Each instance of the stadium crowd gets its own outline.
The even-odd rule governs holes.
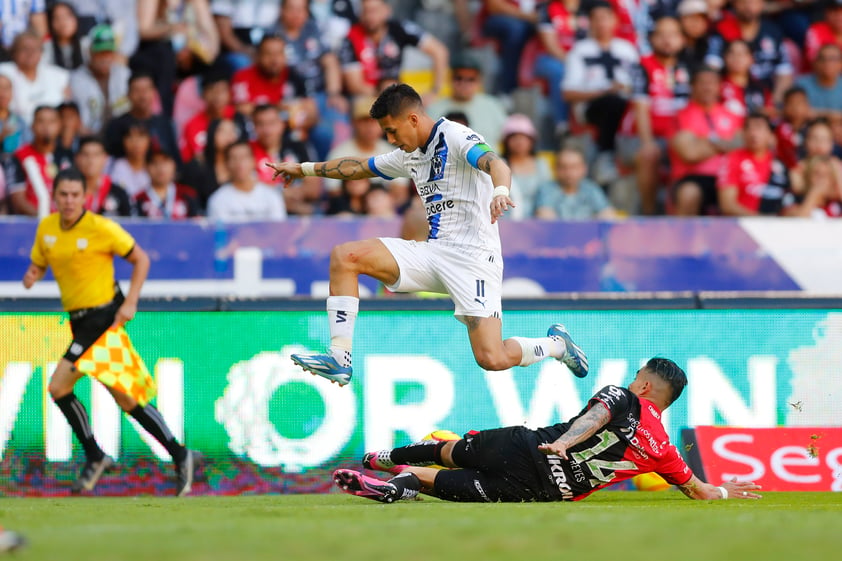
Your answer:
[[[269,161],[309,161],[346,156],[369,156],[391,150],[367,109],[384,86],[405,78],[406,58],[425,61],[416,84],[431,115],[467,123],[498,149],[513,170],[514,219],[572,220],[642,214],[842,217],[842,0],[321,0],[3,0],[0,9],[0,214],[38,215],[38,190],[49,191],[57,170],[76,165],[87,183],[87,209],[107,215],[176,220],[203,215],[220,221],[283,220],[290,215],[395,216],[418,211],[408,180],[324,180],[312,176],[285,190],[273,181]]]

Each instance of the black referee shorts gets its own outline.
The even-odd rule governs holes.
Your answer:
[[[112,326],[117,311],[124,301],[123,295],[118,293],[110,303],[100,307],[69,311],[70,323],[73,339],[71,343],[63,357],[74,364],[94,342]]]
[[[463,469],[441,470],[434,481],[434,494],[444,500],[463,502],[529,502],[550,500],[542,490],[542,477],[535,463],[532,447],[537,449],[538,443],[534,433],[524,427],[514,426],[466,434],[455,446],[452,452],[453,461]]]

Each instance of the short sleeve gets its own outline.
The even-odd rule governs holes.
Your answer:
[[[248,69],[243,69],[234,75],[231,86],[232,100],[234,104],[250,103],[250,91],[248,80],[245,71]]]
[[[36,231],[35,237],[32,248],[31,247],[30,258],[31,262],[40,267],[45,268],[48,266],[42,245],[43,242],[42,227],[40,224]]]
[[[562,81],[562,91],[575,91],[584,83],[585,77],[585,64],[579,48],[580,43],[576,43],[568,54],[565,62],[566,66],[563,80]]]
[[[595,405],[600,404],[606,408],[611,415],[612,420],[626,417],[632,406],[632,395],[629,390],[614,385],[610,385],[604,387],[591,398],[588,403],[588,410]]]
[[[708,44],[708,50],[704,60],[705,65],[709,66],[717,70],[721,69],[724,65],[723,56],[725,42],[722,36],[718,34],[714,34],[710,36]]]
[[[116,255],[123,257],[127,257],[134,247],[136,242],[133,237],[118,224],[110,219],[102,218],[103,223],[102,228],[103,232],[108,238],[110,242],[111,251]]]
[[[340,64],[344,69],[355,64],[359,63],[357,56],[352,43],[348,38],[345,38],[338,50],[338,56]]]
[[[649,97],[649,77],[644,67],[641,63],[633,65],[632,76],[632,98],[636,101],[648,101]]]
[[[399,148],[388,153],[379,155],[369,158],[368,162],[368,166],[371,172],[380,177],[387,180],[391,180],[397,177],[408,177],[404,164],[404,154]]]
[[[395,39],[398,44],[402,47],[408,46],[417,47],[425,35],[425,31],[418,25],[410,21],[393,21],[389,24],[389,31]]]

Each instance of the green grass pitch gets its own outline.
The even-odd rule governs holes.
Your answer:
[[[842,493],[767,493],[761,501],[691,501],[676,491],[648,492],[601,492],[580,503],[518,504],[453,504],[430,499],[386,505],[342,494],[221,497],[149,498],[0,499],[0,524],[23,533],[31,543],[10,558],[20,561],[158,561],[287,560],[376,561],[394,559],[433,561],[452,560],[514,561],[538,559],[628,561],[634,559],[680,561],[710,560],[721,561],[823,560],[839,559],[842,540]]]

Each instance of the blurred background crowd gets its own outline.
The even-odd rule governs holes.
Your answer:
[[[56,171],[75,164],[87,180],[89,210],[109,215],[174,220],[203,216],[219,221],[282,220],[291,215],[406,217],[413,236],[423,237],[423,212],[408,180],[325,180],[310,176],[287,190],[273,182],[265,161],[315,161],[344,156],[370,156],[391,150],[368,111],[375,96],[385,85],[406,80],[420,91],[430,114],[469,124],[511,164],[516,208],[508,219],[570,220],[638,215],[776,215],[824,218],[842,216],[842,0],[286,0],[1,0],[0,11],[0,213],[36,216],[39,190],[49,192]]]

